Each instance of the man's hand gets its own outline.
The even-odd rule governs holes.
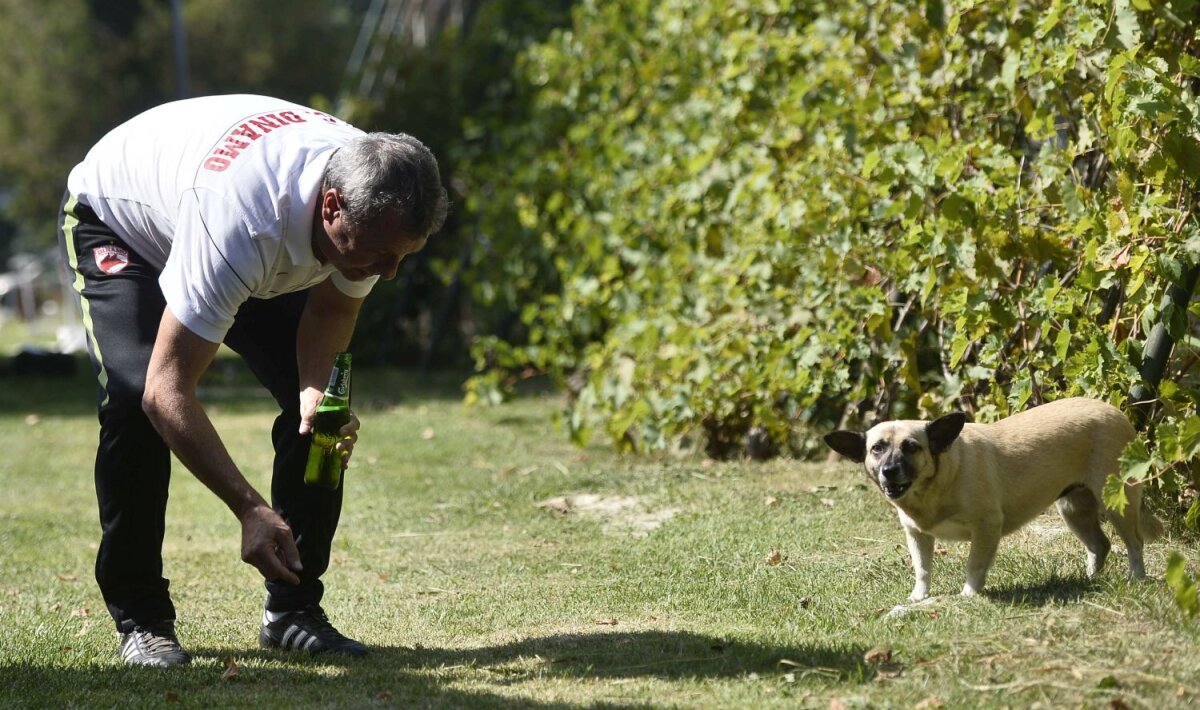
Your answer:
[[[324,396],[323,392],[312,387],[307,387],[300,394],[300,404],[301,418],[299,433],[304,436],[310,435],[313,430],[314,413]],[[335,447],[340,452],[344,467],[348,462],[358,437],[357,433],[361,425],[360,420],[351,410],[351,420],[339,430],[339,440]]]
[[[242,526],[242,560],[258,569],[267,581],[282,581],[296,586],[300,581],[296,573],[302,570],[299,553],[289,527],[279,515],[268,506],[260,505],[250,509],[239,519]]]
[[[297,360],[300,390],[300,435],[311,434],[314,411],[323,398],[323,390],[336,354],[347,349],[363,299],[347,296],[338,289],[330,278],[309,289],[306,304],[299,323],[297,337]],[[351,421],[340,430],[340,440],[336,445],[345,466],[352,452],[360,425],[358,418],[351,412]]]
[[[222,500],[237,517],[242,526],[242,559],[257,568],[266,579],[299,584],[299,579],[295,573],[301,569],[298,552],[290,528],[245,478],[233,461],[196,396],[198,381],[215,356],[219,344],[205,340],[188,330],[167,307],[164,311],[147,371],[143,408],[155,428],[184,465]]]

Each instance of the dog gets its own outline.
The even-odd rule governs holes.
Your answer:
[[[1140,486],[1125,485],[1128,504],[1121,515],[1103,505],[1102,492],[1108,475],[1117,473],[1120,454],[1136,433],[1120,410],[1102,401],[1085,398],[1068,398],[1039,406],[991,424],[967,423],[964,413],[955,412],[931,421],[888,421],[861,432],[838,430],[823,437],[828,447],[845,457],[865,465],[866,472],[896,510],[907,538],[916,578],[909,601],[919,601],[928,597],[935,538],[971,541],[962,595],[972,596],[982,592],[1001,537],[1022,527],[1054,502],[1067,525],[1087,549],[1087,576],[1098,574],[1112,547],[1100,524],[1101,513],[1109,519],[1127,547],[1130,579],[1144,578],[1143,543],[1162,534],[1162,522],[1143,509]]]

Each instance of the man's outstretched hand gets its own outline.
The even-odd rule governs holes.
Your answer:
[[[297,573],[302,570],[299,553],[289,527],[277,513],[265,504],[250,509],[240,520],[242,527],[242,543],[241,556],[243,561],[255,567],[267,581],[280,581],[295,585],[300,583]]]

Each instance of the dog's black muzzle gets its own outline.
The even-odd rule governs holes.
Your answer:
[[[877,482],[884,495],[893,500],[902,497],[913,484],[913,477],[910,464],[902,458],[886,459],[879,467],[877,478]]]

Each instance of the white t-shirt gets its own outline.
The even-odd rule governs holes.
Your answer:
[[[87,206],[149,264],[162,271],[158,280],[169,308],[185,327],[210,342],[221,342],[240,305],[249,297],[266,298],[310,287],[332,276],[334,285],[347,296],[364,297],[378,279],[347,280],[330,265],[321,265],[312,250],[312,222],[326,165],[334,150],[363,133],[345,122],[310,108],[265,96],[229,95],[175,101],[144,112],[109,132],[68,175],[68,191]]]

